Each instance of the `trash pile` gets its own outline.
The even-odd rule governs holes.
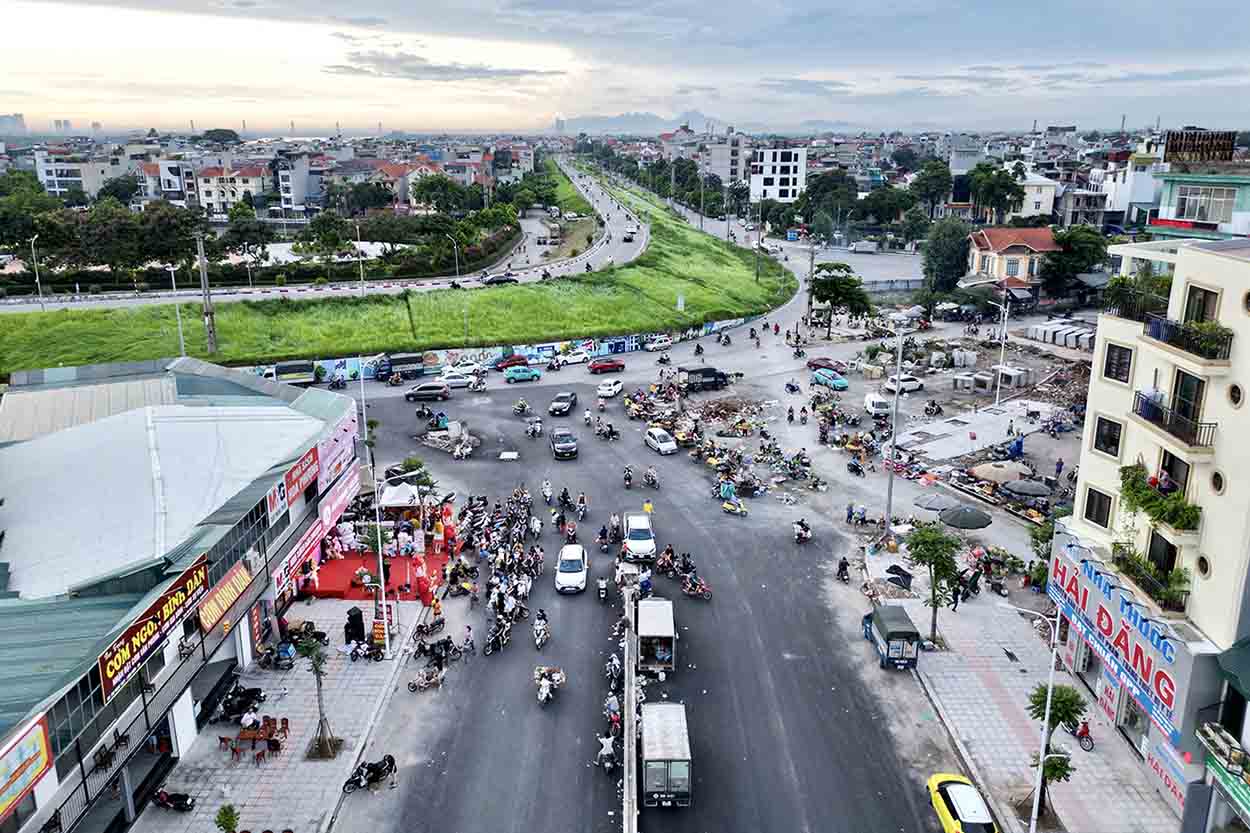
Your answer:
[[[459,422],[451,422],[445,430],[430,430],[420,437],[420,442],[428,447],[452,454],[454,460],[463,460],[471,456],[473,449],[481,445],[480,439],[470,434],[464,424]]]

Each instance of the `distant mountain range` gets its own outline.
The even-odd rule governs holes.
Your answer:
[[[628,112],[615,115],[574,117],[566,120],[565,134],[630,134],[644,136],[654,136],[660,133],[672,131],[685,124],[696,132],[702,132],[709,123],[713,124],[715,131],[720,134],[731,125],[740,131],[750,133],[808,134],[823,132],[842,132],[862,127],[851,122],[822,120],[806,120],[794,125],[780,125],[755,122],[735,122],[710,116],[696,110],[690,110],[668,118],[651,112]]]

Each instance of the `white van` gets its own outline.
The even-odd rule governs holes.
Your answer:
[[[864,409],[870,416],[885,415],[889,415],[892,411],[892,401],[879,394],[870,392],[865,395],[864,402]]]

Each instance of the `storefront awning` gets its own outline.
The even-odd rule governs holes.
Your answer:
[[[1218,655],[1218,664],[1225,679],[1245,697],[1250,701],[1250,637],[1234,643],[1232,647]]]

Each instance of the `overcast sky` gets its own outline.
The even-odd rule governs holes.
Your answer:
[[[238,127],[245,118],[250,130],[325,127],[440,130],[547,129],[557,115],[572,117],[647,111],[666,116],[694,109],[722,122],[793,127],[808,121],[844,122],[854,126],[1028,129],[1034,120],[1091,128],[1152,123],[1250,127],[1250,19],[1243,0],[1201,0],[1196,4],[1142,0],[1128,6],[1088,0],[873,0],[852,11],[814,0],[694,2],[690,0],[274,0],[85,0],[75,3],[8,0],[0,13],[9,36],[0,52],[0,113],[22,112],[33,129],[47,129],[52,118],[117,127]]]

